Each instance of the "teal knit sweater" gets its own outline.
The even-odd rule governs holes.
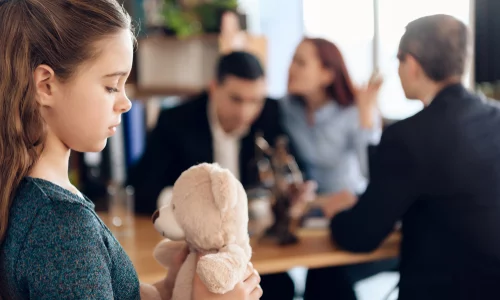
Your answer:
[[[139,284],[138,278],[131,261],[108,229],[94,212],[94,204],[88,199],[84,199],[59,186],[45,180],[27,177],[22,182],[17,191],[10,213],[10,219],[6,239],[1,249],[3,270],[1,276],[6,276],[6,280],[14,299],[140,299]]]

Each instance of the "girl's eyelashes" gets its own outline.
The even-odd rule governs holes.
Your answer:
[[[106,87],[107,92],[110,93],[116,93],[120,91],[116,88],[110,87]]]

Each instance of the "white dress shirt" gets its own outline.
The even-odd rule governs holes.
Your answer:
[[[217,163],[222,167],[227,169],[232,172],[237,179],[240,179],[239,156],[242,137],[248,132],[248,129],[240,129],[230,133],[225,132],[218,120],[214,103],[209,100],[207,110],[209,126],[212,134],[213,152],[213,162]],[[172,193],[172,187],[167,187],[163,189],[158,198],[157,205],[158,208],[162,206],[166,205],[170,202]]]
[[[247,129],[242,129],[229,133],[225,132],[218,120],[214,103],[209,100],[207,110],[209,123],[212,134],[213,144],[213,155],[214,153],[213,161],[217,163],[222,167],[231,171],[236,178],[240,179],[239,157],[241,142],[241,138],[247,133]]]

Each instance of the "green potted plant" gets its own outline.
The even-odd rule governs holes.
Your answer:
[[[236,12],[238,7],[237,0],[218,0],[206,1],[194,5],[190,7],[183,5],[177,0],[164,0],[163,10],[163,14],[165,21],[165,25],[167,33],[171,33],[180,38],[184,38],[202,34],[205,33],[214,33],[219,32],[220,22],[222,14],[227,11],[232,11]]]

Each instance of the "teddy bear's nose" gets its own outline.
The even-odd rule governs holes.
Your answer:
[[[160,214],[159,211],[159,210],[156,210],[152,216],[152,219],[153,225],[158,218]]]

